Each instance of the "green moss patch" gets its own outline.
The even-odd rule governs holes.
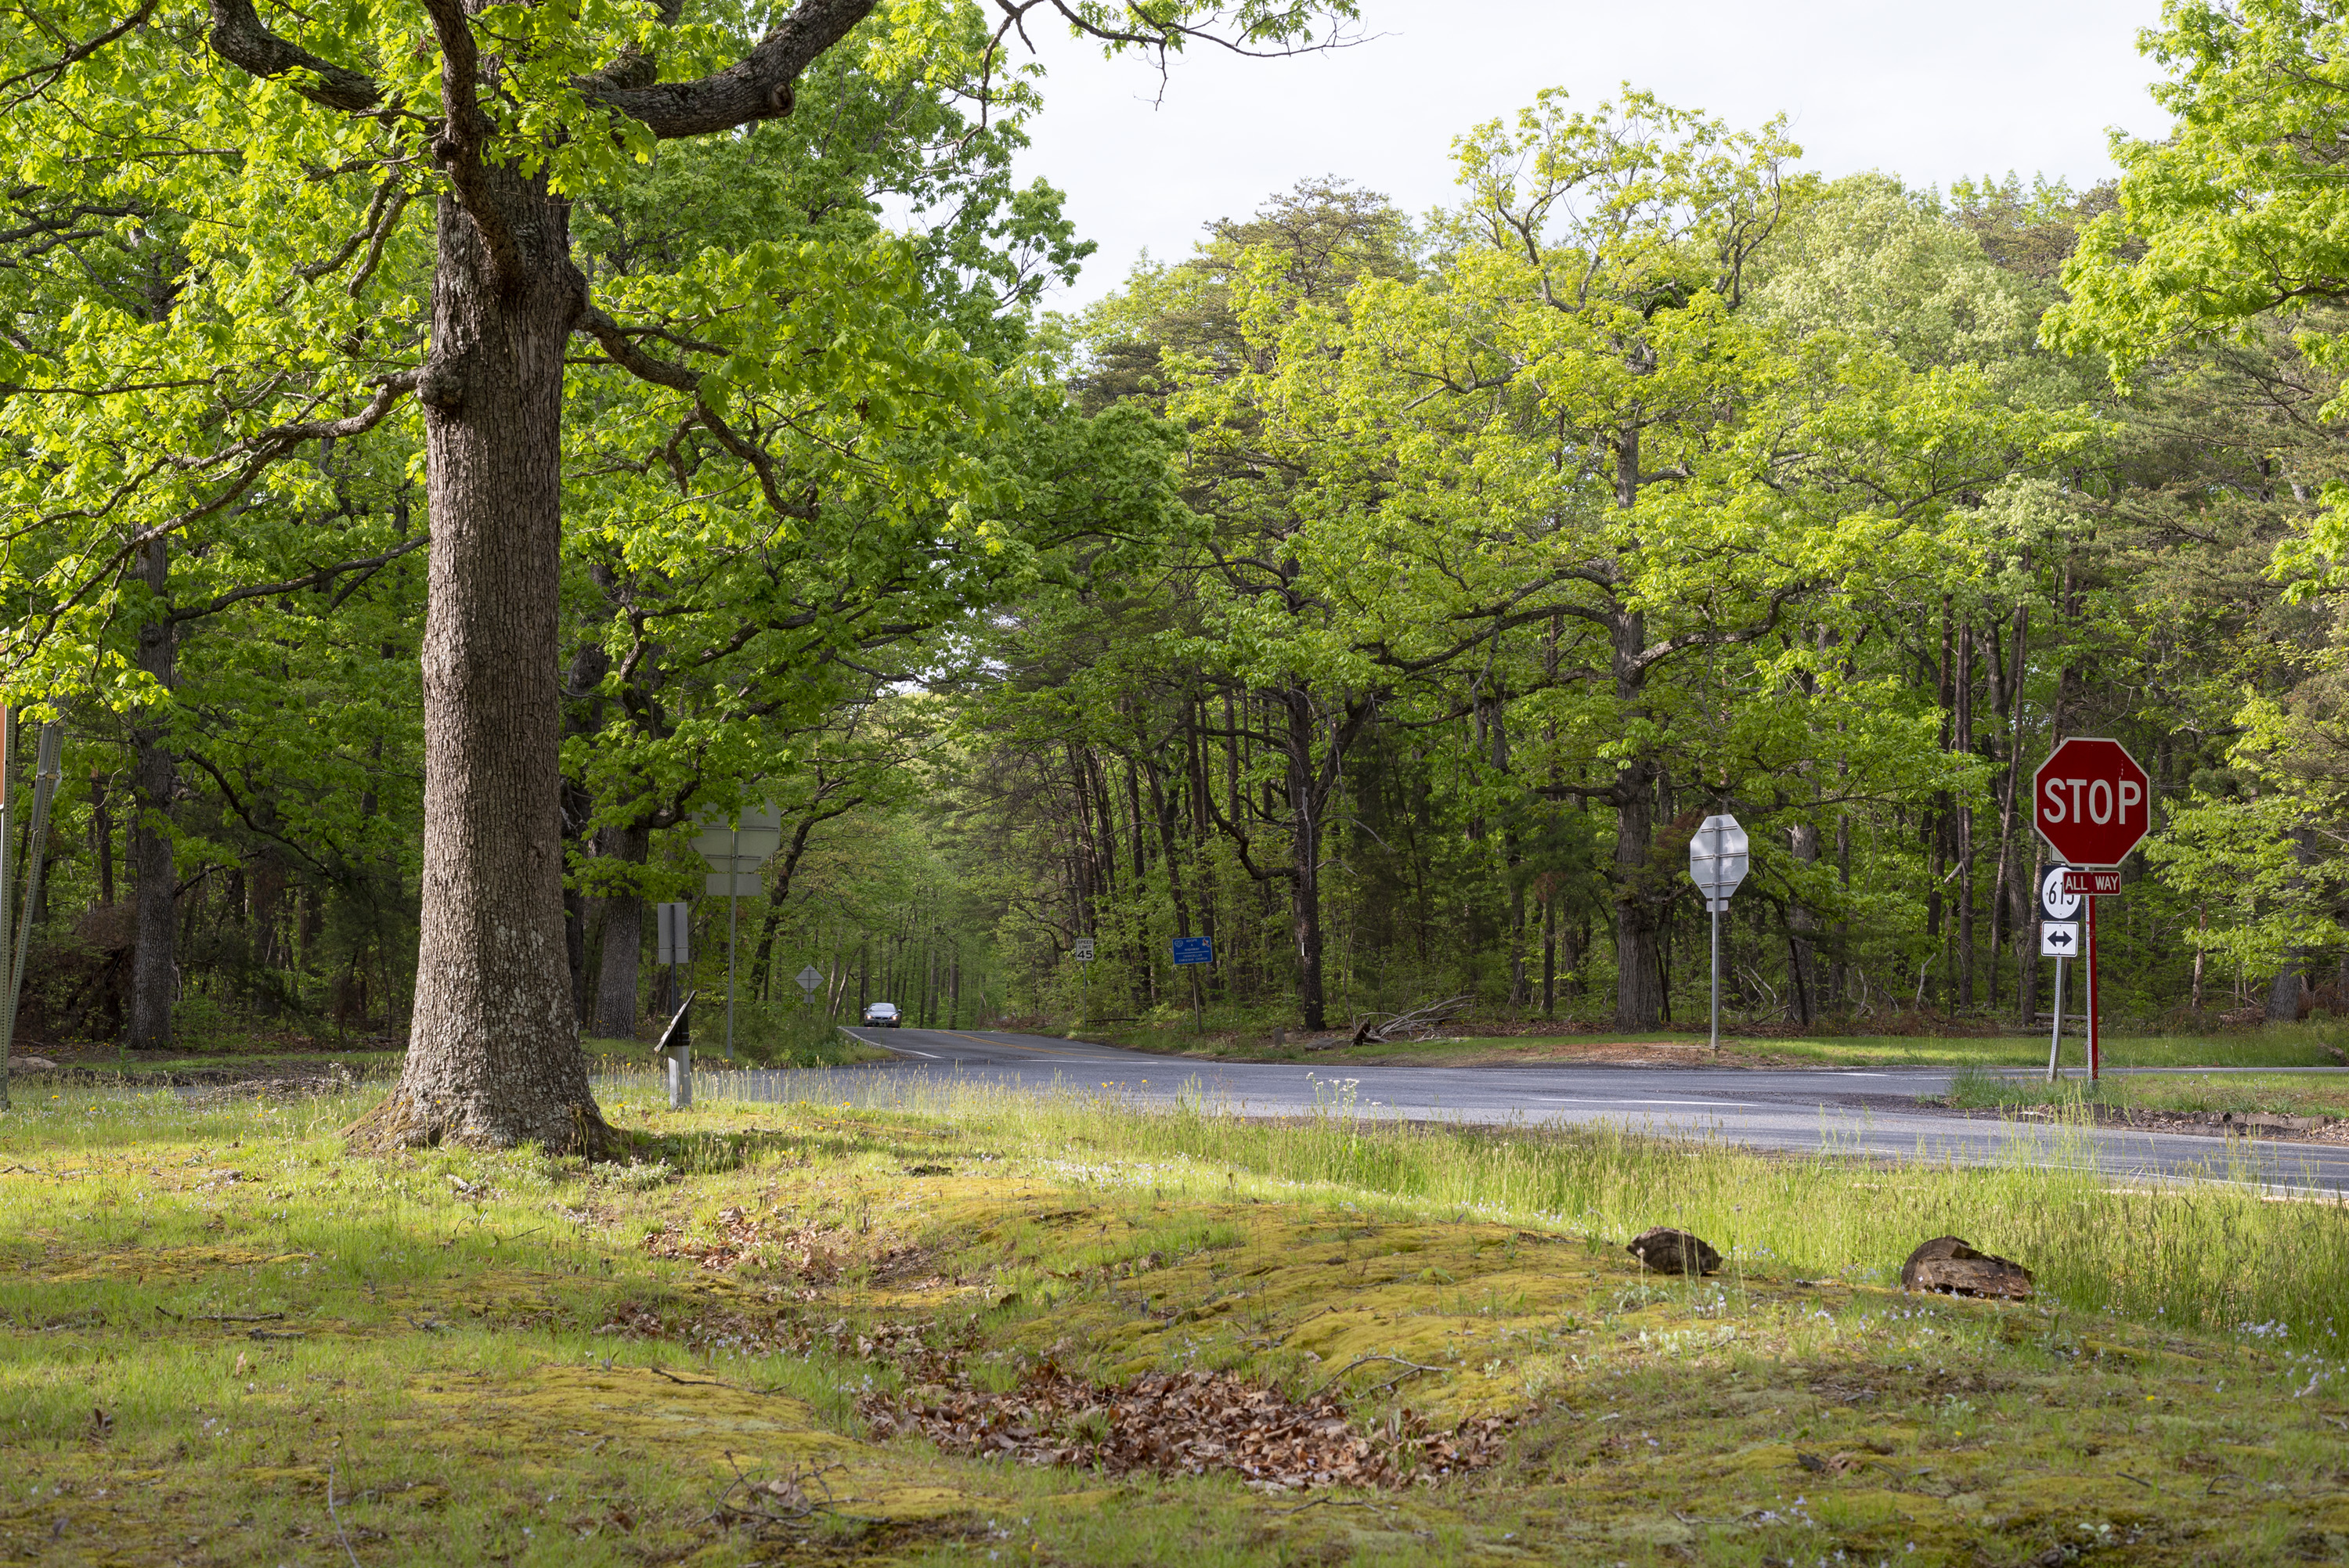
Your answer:
[[[2047,1293],[2024,1305],[1902,1296],[1874,1265],[1823,1268],[1789,1239],[1823,1226],[1825,1253],[1903,1252],[1930,1200],[2002,1215],[2054,1176],[1816,1165],[1797,1182],[1748,1156],[1619,1142],[1536,1148],[1464,1139],[1488,1180],[1591,1158],[1624,1184],[1562,1216],[1423,1190],[1452,1135],[1155,1121],[994,1100],[887,1112],[709,1104],[685,1116],[620,1105],[650,1136],[633,1167],[440,1150],[388,1161],[347,1157],[336,1139],[357,1098],[238,1108],[71,1096],[0,1123],[0,1559],[102,1563],[912,1563],[1615,1562],[2187,1563],[2318,1561],[2349,1544],[2349,1398],[2316,1325],[2270,1320],[2186,1330],[2158,1295],[2089,1290],[2090,1237],[1975,1235],[2039,1267]],[[2136,1222],[2147,1269],[2172,1279],[2235,1232],[2290,1269],[2338,1213],[2255,1203],[2180,1230],[2148,1207]],[[1392,1465],[1337,1479],[1200,1459],[1213,1442],[1329,1419]],[[1627,1215],[1707,1228],[1729,1262],[1706,1280],[1658,1279],[1619,1249]],[[1200,1437],[1165,1465],[1108,1445],[1162,1427]],[[1392,1462],[1433,1438],[1462,1462]],[[1111,1404],[1148,1397],[1154,1416],[1122,1427]]]

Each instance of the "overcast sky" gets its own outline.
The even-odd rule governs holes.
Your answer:
[[[1110,60],[1051,30],[1038,30],[1046,101],[1021,171],[1063,189],[1081,234],[1100,243],[1078,287],[1050,302],[1067,310],[1114,288],[1143,251],[1164,261],[1186,255],[1206,221],[1251,212],[1267,195],[1309,177],[1332,173],[1381,191],[1414,214],[1455,200],[1451,139],[1482,119],[1512,115],[1545,87],[1566,87],[1578,106],[1596,106],[1624,80],[1744,128],[1784,111],[1809,169],[1833,174],[1880,168],[1919,186],[2011,170],[2086,185],[2108,175],[2107,128],[2158,136],[2168,122],[2146,91],[2157,70],[2135,47],[2137,30],[2158,20],[2158,0],[1969,0],[1965,5],[1829,0],[1684,0],[1671,5],[1609,0],[1361,0],[1366,40],[1350,48],[1283,59],[1244,59],[1201,47],[1176,60],[1164,84],[1142,60]]]

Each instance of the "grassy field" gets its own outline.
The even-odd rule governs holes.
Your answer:
[[[864,1043],[836,1030],[830,1029],[768,1050],[738,1052],[738,1065],[784,1068],[825,1067],[895,1059],[889,1051]],[[581,1042],[595,1072],[647,1070],[654,1057],[648,1042],[587,1037]],[[715,1067],[722,1064],[722,1034],[697,1033],[692,1051],[696,1064]]]
[[[106,1047],[70,1051],[50,1048],[43,1058],[57,1061],[73,1072],[137,1083],[143,1078],[169,1081],[259,1076],[324,1076],[337,1068],[355,1080],[378,1078],[396,1071],[404,1053],[396,1049],[343,1050],[285,1049],[274,1044],[264,1047],[232,1052],[133,1054]],[[20,1091],[37,1081],[32,1073],[14,1078]]]
[[[2075,1075],[2051,1084],[2039,1078],[2021,1079],[1987,1074],[1961,1073],[1953,1078],[1945,1102],[1964,1108],[2085,1107],[2192,1113],[2277,1114],[2302,1117],[2349,1117],[2349,1075],[2273,1073],[2182,1074],[2139,1077],[2104,1077],[2093,1083]]]
[[[1674,1032],[1484,1037],[1311,1050],[1290,1041],[1275,1047],[1268,1036],[1193,1035],[1173,1028],[1090,1028],[1069,1031],[1071,1037],[1151,1051],[1226,1060],[1302,1061],[1365,1065],[1483,1066],[1648,1056],[1661,1061],[1748,1066],[1840,1066],[2022,1067],[2046,1063],[2048,1038],[2014,1037],[1841,1036],[1810,1038],[1723,1038],[1719,1057],[1712,1055],[1705,1036]],[[2282,1026],[2210,1036],[2147,1035],[2106,1037],[2101,1046],[2106,1064],[2118,1067],[2270,1067],[2281,1068],[2349,1065],[2349,1027],[2320,1024]],[[2064,1040],[2065,1061],[2076,1066],[2085,1062],[2085,1044],[2075,1033]]]
[[[2349,1540],[2342,1326],[2349,1318],[2349,1216],[2222,1187],[2119,1191],[2081,1174],[1764,1159],[1723,1147],[1356,1122],[1341,1097],[1302,1127],[974,1092],[881,1110],[719,1102],[667,1113],[647,1080],[612,1097],[613,1119],[645,1131],[636,1160],[613,1165],[439,1149],[388,1161],[349,1156],[337,1135],[363,1095],[234,1103],[61,1088],[0,1119],[0,1559],[127,1563],[2284,1563],[2339,1556]],[[1389,1486],[1254,1486],[1224,1458],[1128,1467],[1131,1393],[1174,1374],[1248,1407],[1335,1409],[1347,1425],[1313,1439],[1390,1463]],[[1904,1297],[1889,1282],[1913,1242],[1949,1230],[2034,1267],[2043,1294],[2023,1305]],[[1690,1224],[1728,1254],[1721,1274],[1697,1283],[1645,1275],[1619,1243],[1651,1222]],[[1045,1466],[952,1450],[1068,1454]]]

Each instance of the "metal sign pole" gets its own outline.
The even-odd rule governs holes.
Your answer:
[[[1710,1043],[1715,1055],[1720,1049],[1719,1027],[1721,976],[1720,940],[1721,916],[1747,872],[1749,840],[1733,814],[1719,813],[1705,819],[1692,836],[1689,848],[1691,877],[1703,896],[1711,917],[1711,978]]]
[[[691,1105],[690,1008],[694,995],[682,989],[680,969],[690,961],[690,903],[674,902],[657,904],[657,961],[667,965],[668,1003],[676,1013],[655,1049],[662,1058],[672,1109],[682,1109]]]
[[[771,801],[752,810],[737,810],[723,820],[705,814],[692,846],[709,868],[704,885],[705,897],[723,893],[728,901],[728,985],[723,1055],[730,1062],[734,1057],[739,976],[739,923],[740,886],[749,861],[753,872],[779,846],[781,836],[781,810]]]
[[[1717,902],[1711,913],[1711,975],[1712,982],[1710,1041],[1712,1050],[1717,1053],[1719,1049],[1720,978],[1720,935],[1721,913]]]
[[[2100,1037],[2098,965],[2096,953],[2095,917],[2096,898],[2092,895],[2085,898],[2086,939],[2086,1013],[2088,1076],[2092,1082],[2100,1077]]]
[[[2064,985],[2066,961],[2059,956],[2056,961],[2054,999],[2054,1024],[2051,1032],[2051,1048],[2046,1079],[2051,1083],[2057,1080],[2061,1034],[2064,1006]]]
[[[2044,870],[2040,880],[2040,957],[2053,956],[2056,963],[2048,1079],[2051,1084],[2060,1078],[2060,1044],[2065,1009],[2065,986],[2069,957],[2078,951],[2079,931],[2077,918],[2083,895],[2065,891],[2064,883],[2069,866],[2060,859]]]
[[[655,1047],[656,1054],[662,1061],[671,1109],[686,1109],[691,1105],[690,1031],[689,1011],[695,994],[688,993]]]

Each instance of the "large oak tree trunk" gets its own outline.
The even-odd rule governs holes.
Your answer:
[[[564,919],[559,758],[560,431],[565,342],[585,304],[585,284],[568,258],[567,205],[513,170],[492,168],[483,174],[513,241],[510,261],[496,272],[481,230],[451,197],[440,201],[432,347],[419,392],[426,411],[432,545],[422,663],[426,765],[419,970],[409,1047],[398,1087],[356,1131],[379,1143],[463,1142],[595,1150],[609,1137],[592,1097],[571,996]]]
[[[167,744],[167,718],[159,706],[132,731],[134,812],[128,852],[134,883],[134,914],[129,1017],[126,1045],[131,1049],[165,1051],[171,1045],[171,1012],[177,991],[175,952],[176,863],[167,820],[175,784],[175,762]],[[140,629],[138,654],[140,669],[168,691],[175,677],[175,629],[170,621],[159,617]],[[164,542],[159,540],[141,549],[140,573],[159,602],[168,594],[168,566]]]

